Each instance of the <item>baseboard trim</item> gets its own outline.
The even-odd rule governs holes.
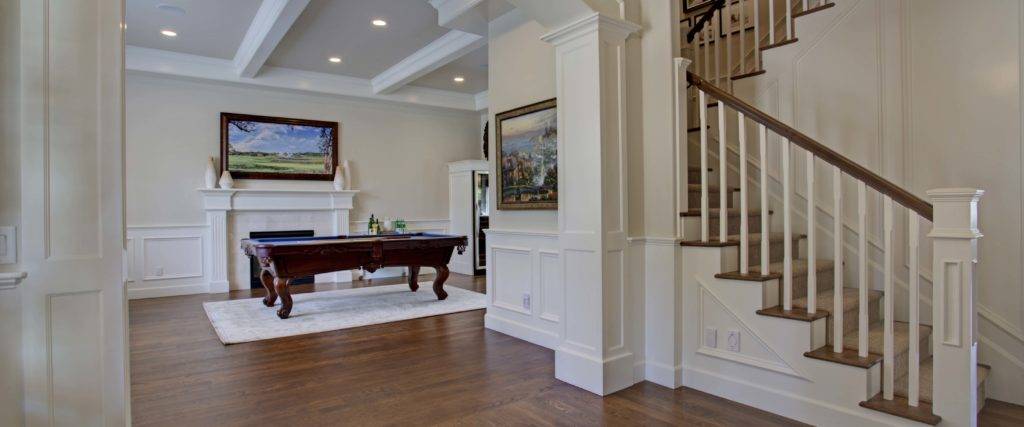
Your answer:
[[[780,415],[802,422],[814,425],[847,426],[892,426],[896,418],[855,406],[848,408],[773,389],[721,374],[684,366],[682,374],[684,386]]]
[[[128,300],[175,296],[199,294],[205,294],[209,292],[208,286],[204,283],[194,283],[196,284],[174,285],[157,287],[137,288],[128,287],[127,292]]]
[[[682,365],[674,367],[664,364],[647,360],[645,364],[644,379],[653,383],[666,387],[674,389],[681,387],[683,384],[683,369]]]
[[[557,334],[539,329],[522,323],[497,316],[493,312],[493,308],[488,308],[485,318],[485,328],[489,329],[553,350],[558,346],[558,338]]]

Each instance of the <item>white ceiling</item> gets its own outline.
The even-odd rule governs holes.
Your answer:
[[[127,44],[144,47],[225,59],[233,58],[237,49],[260,5],[260,0],[128,0],[126,15],[127,25],[126,36]],[[184,15],[163,11],[156,7],[162,4],[177,6],[187,11]],[[179,33],[178,37],[171,39],[161,35],[160,30],[165,28],[172,29]]]
[[[365,79],[371,79],[452,30],[438,25],[437,12],[427,0],[311,0],[266,60],[268,66]],[[127,45],[229,60],[233,59],[262,2],[257,0],[127,0]],[[487,49],[485,45],[413,81],[410,85],[470,94],[487,90]],[[176,6],[186,10],[183,16],[157,8],[162,4]],[[158,32],[166,27],[178,32],[178,38],[168,38]],[[380,17],[389,23],[385,28],[373,27],[369,21]],[[465,76],[466,81],[460,85],[451,80],[457,75]],[[334,56],[342,58],[341,64],[329,63],[328,58]]]

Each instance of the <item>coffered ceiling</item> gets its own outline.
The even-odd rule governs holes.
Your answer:
[[[475,110],[487,88],[487,54],[486,35],[444,27],[438,24],[438,10],[426,0],[127,0],[127,67],[129,71],[178,75],[311,91],[323,92]],[[468,4],[487,3],[490,15],[504,13],[513,9],[501,0],[457,0]],[[383,20],[387,25],[374,25],[374,20]]]

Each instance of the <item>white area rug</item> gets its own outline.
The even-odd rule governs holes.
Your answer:
[[[231,344],[336,330],[486,308],[486,296],[482,294],[455,287],[444,287],[450,296],[444,301],[438,301],[429,283],[423,284],[417,292],[411,292],[406,284],[293,294],[293,307],[289,319],[279,319],[276,314],[280,301],[272,308],[264,306],[260,298],[212,302],[204,302],[204,308],[220,340],[225,344]]]

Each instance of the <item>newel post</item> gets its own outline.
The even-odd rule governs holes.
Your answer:
[[[975,426],[977,422],[977,354],[974,271],[977,260],[977,242],[982,235],[978,228],[978,201],[985,191],[966,188],[933,189],[927,192],[934,207],[933,228],[929,235],[933,244],[933,352],[934,356],[933,401],[933,413],[941,417],[945,426]]]

